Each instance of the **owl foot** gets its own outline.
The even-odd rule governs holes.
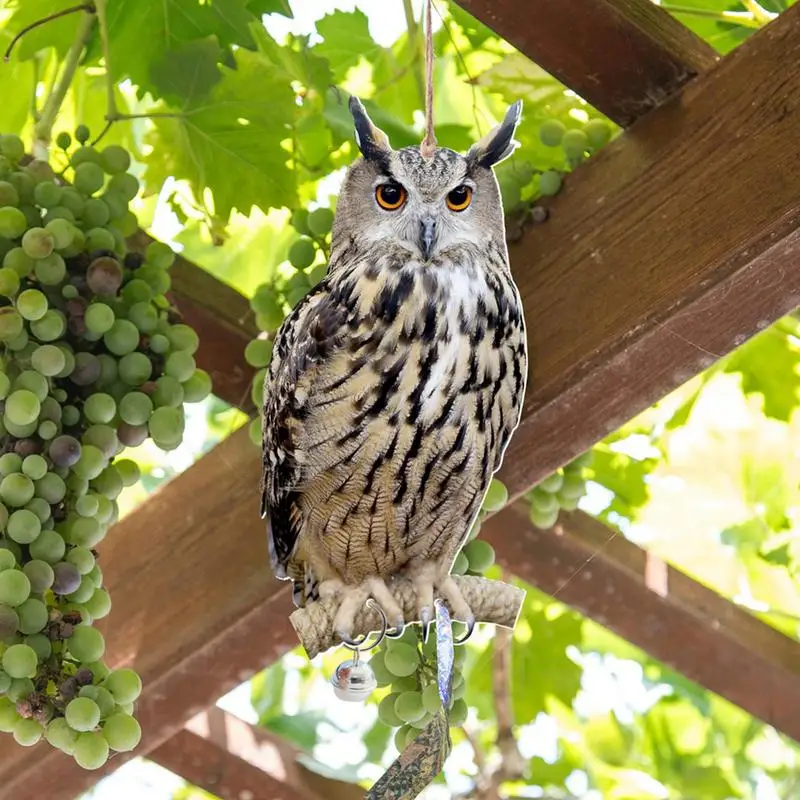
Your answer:
[[[355,617],[371,596],[380,605],[390,624],[398,630],[402,631],[405,625],[403,612],[382,578],[372,577],[356,586],[347,586],[343,584],[335,590],[331,596],[337,596],[341,602],[333,623],[333,629],[346,644],[355,645],[352,635],[355,624]],[[322,597],[322,585],[319,591]]]

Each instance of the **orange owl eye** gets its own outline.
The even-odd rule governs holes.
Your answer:
[[[459,185],[449,192],[446,199],[448,208],[453,211],[462,211],[470,205],[472,197],[472,189],[466,185]]]
[[[392,211],[400,208],[405,202],[407,195],[406,191],[403,186],[395,182],[388,183],[379,185],[376,190],[376,199],[378,203],[383,209]]]

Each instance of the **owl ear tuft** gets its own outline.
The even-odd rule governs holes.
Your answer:
[[[467,160],[476,165],[489,168],[511,155],[519,144],[513,138],[522,110],[522,101],[518,100],[509,107],[502,122],[486,134],[483,138],[470,148],[466,156]]]
[[[368,160],[384,160],[391,151],[391,147],[387,135],[372,122],[359,98],[351,96],[349,102],[349,108],[355,122],[355,136],[357,144],[364,158]]]

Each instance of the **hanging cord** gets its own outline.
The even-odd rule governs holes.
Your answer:
[[[433,110],[433,60],[434,62],[432,23],[432,0],[427,0],[426,7],[426,96],[426,127],[425,136],[420,146],[420,152],[424,158],[432,158],[435,152],[437,143],[434,131]]]

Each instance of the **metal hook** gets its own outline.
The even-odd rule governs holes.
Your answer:
[[[361,645],[368,639],[369,634],[364,635],[360,640],[349,640],[343,637],[342,638],[344,646],[355,652],[354,661],[358,662],[359,652],[366,652],[373,649],[379,645],[387,635],[388,623],[387,617],[383,609],[372,597],[367,600],[367,605],[371,606],[377,610],[381,618],[381,630],[376,640],[366,648]]]

